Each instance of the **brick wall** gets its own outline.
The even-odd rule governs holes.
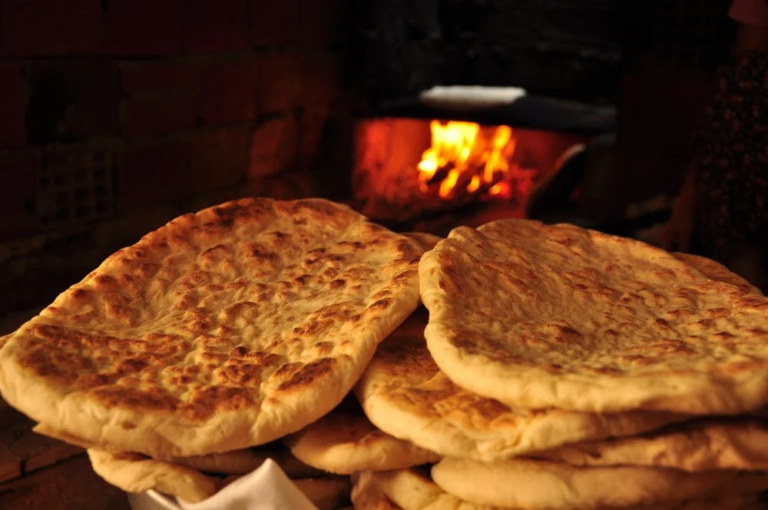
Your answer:
[[[345,85],[344,0],[160,0],[5,0],[0,3],[0,313],[46,304],[55,294],[84,275],[105,256],[180,213],[238,196],[257,195],[291,198],[314,195],[339,198],[347,184],[352,130]]]

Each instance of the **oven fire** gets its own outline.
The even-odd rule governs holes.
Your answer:
[[[422,155],[421,161],[417,164],[420,192],[430,194],[437,190],[437,195],[444,200],[463,200],[467,196],[473,196],[509,199],[518,196],[527,196],[533,186],[533,180],[537,173],[536,169],[524,168],[512,160],[518,143],[513,131],[509,126],[482,126],[476,123],[453,121],[445,122],[434,120],[430,122],[431,145]]]
[[[520,202],[530,194],[539,175],[539,165],[532,163],[526,155],[531,151],[518,143],[522,135],[506,125],[490,126],[464,121],[425,120],[397,118],[363,120],[357,127],[355,163],[353,173],[353,192],[356,207],[368,216],[381,221],[405,221],[428,213],[453,210],[475,202],[490,201]]]
[[[482,129],[480,125],[475,123],[452,121],[445,123],[435,120],[430,123],[431,145],[424,153],[418,165],[420,188],[422,192],[429,192],[430,186],[437,186],[439,197],[450,198],[458,191],[474,194],[486,192],[490,195],[509,199],[510,185],[504,179],[510,168],[509,161],[515,151],[515,141],[511,127],[505,126]]]

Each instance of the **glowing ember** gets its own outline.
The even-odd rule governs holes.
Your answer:
[[[439,121],[432,121],[430,125],[431,131],[431,147],[423,153],[421,161],[418,165],[420,190],[425,193],[433,186],[438,186],[439,197],[448,198],[459,192],[476,193],[482,189],[492,196],[510,197],[511,188],[505,177],[510,171],[509,160],[515,150],[515,140],[512,136],[512,129],[507,126],[500,126],[490,131],[474,123],[450,121],[444,124]]]

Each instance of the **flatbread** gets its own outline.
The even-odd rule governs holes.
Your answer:
[[[92,448],[96,449],[100,449],[98,444],[93,441],[88,441],[74,435],[57,430],[56,428],[45,424],[36,424],[32,429],[34,433],[62,441],[79,447],[87,450]],[[107,447],[102,450],[105,451],[120,451]]]
[[[155,460],[138,453],[122,452],[105,452],[89,448],[88,454],[95,472],[109,483],[127,492],[138,493],[154,490],[170,496],[177,497],[187,503],[197,503],[211,497],[230,483],[236,480],[239,476],[231,476],[227,478],[202,473],[195,469],[172,462]],[[350,499],[351,483],[349,477],[325,475],[320,477],[291,479],[292,483],[320,510],[333,510],[347,504]]]
[[[419,447],[410,442],[397,439],[376,428],[366,417],[356,400],[352,397],[347,399],[332,412],[299,432],[284,439],[290,450],[297,458],[307,464],[331,473],[344,474],[351,474],[358,471],[369,470],[379,471],[397,469],[435,462],[442,456]]]
[[[429,477],[429,473],[418,469],[406,469],[401,470],[381,472],[365,471],[353,478],[353,485],[352,498],[356,510],[388,510],[392,508],[406,510],[493,510],[494,507],[466,502],[445,492],[432,482]]]
[[[426,251],[433,249],[436,245],[442,238],[438,236],[432,234],[420,232],[409,232],[404,234],[409,237],[418,242],[421,247]]]
[[[762,295],[761,290],[747,281],[747,280],[733,272],[723,265],[713,260],[704,257],[691,254],[681,253],[672,253],[676,258],[692,266],[709,278],[731,284],[735,286],[744,292]]]
[[[381,344],[354,390],[368,418],[380,429],[393,436],[446,456],[467,457],[488,461],[507,458],[529,452],[548,449],[558,445],[591,439],[631,435],[658,428],[671,422],[686,419],[686,415],[643,411],[609,414],[585,413],[552,409],[535,411],[505,406],[499,402],[461,389],[441,372],[430,356],[423,336],[428,317],[425,309],[420,308]]]
[[[154,490],[168,495],[175,496],[189,503],[196,503],[204,500],[214,495],[224,484],[223,479],[203,474],[193,469],[167,462],[152,459],[138,453],[124,452],[107,452],[89,449],[88,454],[94,471],[107,482],[127,492],[138,493]]]
[[[316,478],[312,478],[296,479],[292,480],[293,484],[316,506],[318,510],[336,510],[341,508],[350,503],[351,483],[349,476],[331,476]]]
[[[637,241],[610,236],[569,225],[546,226],[533,220],[498,220],[474,229],[460,226],[423,257],[419,267],[422,300],[430,312],[430,321],[425,333],[432,357],[448,377],[463,388],[514,406],[533,408],[555,407],[588,412],[616,412],[641,409],[697,414],[739,414],[762,407],[768,400],[768,299],[712,279],[668,253]]]
[[[217,474],[234,475],[245,475],[257,469],[268,459],[272,459],[290,479],[312,478],[325,474],[320,470],[307,465],[299,460],[280,442],[275,442],[257,447],[226,452],[189,457],[173,457],[166,460],[175,464],[192,468],[202,472]]]
[[[186,457],[171,457],[154,459],[190,468],[206,473],[228,475],[245,475],[260,467],[266,459],[272,459],[283,471],[290,478],[310,478],[322,475],[323,471],[307,465],[300,461],[280,442],[276,441],[257,447],[203,455]],[[78,446],[84,449],[92,449],[110,452],[123,453],[113,448],[107,449],[102,449],[97,444],[69,434],[64,433],[52,427],[42,424],[38,424],[32,429],[35,433],[43,435]]]
[[[693,473],[672,469],[631,466],[581,468],[559,463],[526,459],[514,459],[491,464],[486,464],[465,459],[446,458],[432,467],[431,476],[435,483],[445,491],[461,499],[481,504],[530,509],[583,509],[639,506],[704,499],[722,494],[757,493],[768,488],[768,475],[764,472],[712,471]]]
[[[510,507],[495,507],[467,502],[445,492],[432,482],[428,474],[416,469],[385,472],[363,472],[353,478],[353,486],[352,497],[356,510],[469,510],[501,508]],[[761,503],[759,494],[729,494],[716,495],[705,499],[649,505],[625,507],[624,510],[764,510],[765,506]]]
[[[180,217],[115,254],[13,334],[0,353],[0,392],[9,403],[34,419],[89,441],[155,456],[189,456],[233,450],[263,444],[300,429],[332,410],[355,384],[378,344],[417,307],[418,299],[417,263],[422,251],[414,241],[373,224],[346,206],[319,199],[280,202],[267,199],[243,199]]]
[[[376,485],[375,472],[367,471],[352,474],[352,486],[351,499],[355,510],[401,510],[385,496],[381,488]]]
[[[768,423],[764,420],[742,418],[731,420],[703,420],[675,425],[639,436],[618,438],[567,445],[545,452],[537,452],[530,455],[535,458],[562,462],[577,466],[610,466],[627,465],[664,467],[680,469],[693,472],[725,469],[742,470],[768,470]]]

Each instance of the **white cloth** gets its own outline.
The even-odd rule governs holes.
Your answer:
[[[186,510],[318,510],[309,500],[291,481],[274,461],[268,459],[257,469],[251,473],[238,479],[224,488],[207,500],[192,505],[178,500],[179,508]]]

